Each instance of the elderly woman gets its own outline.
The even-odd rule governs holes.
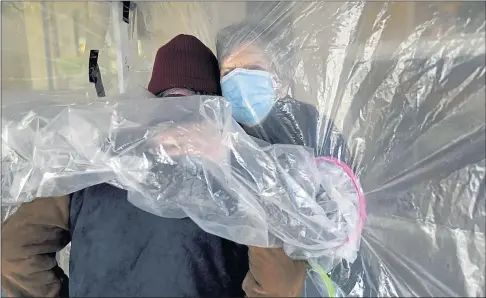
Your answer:
[[[216,46],[221,75],[221,86],[223,95],[232,105],[233,118],[239,123],[248,134],[271,143],[304,145],[315,149],[316,155],[325,156],[334,156],[346,162],[346,147],[342,135],[336,129],[331,121],[324,119],[323,123],[327,124],[327,130],[323,139],[318,140],[318,112],[314,106],[296,100],[288,95],[292,76],[290,63],[292,56],[292,51],[281,35],[265,28],[261,25],[248,22],[244,22],[226,27],[218,33]]]
[[[332,121],[319,114],[315,107],[292,98],[289,94],[292,78],[291,58],[293,53],[288,43],[280,32],[275,32],[262,25],[246,21],[238,24],[231,25],[223,29],[218,33],[216,46],[217,56],[220,66],[222,95],[231,103],[233,117],[249,135],[266,141],[273,144],[293,144],[307,146],[314,149],[316,156],[333,156],[349,164],[351,163],[346,145],[342,135],[335,127]],[[318,120],[320,115],[327,130],[323,138],[318,138],[319,130]],[[341,275],[347,264],[343,263],[337,267],[333,275],[334,280]],[[341,284],[347,288],[348,284],[353,284],[355,278],[354,273],[344,282],[340,279]],[[307,295],[318,295],[315,289],[306,288]],[[250,284],[259,278],[244,281]],[[296,275],[294,270],[291,274],[295,280]]]

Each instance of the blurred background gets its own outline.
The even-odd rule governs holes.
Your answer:
[[[105,85],[112,88],[118,84],[116,77],[116,51],[110,2],[18,2],[2,1],[2,90],[74,90],[89,89],[88,74],[88,57],[90,49],[100,49],[99,63],[101,67]],[[214,51],[216,34],[219,29],[242,20],[248,16],[259,17],[269,22],[294,23],[291,30],[295,33],[309,32],[309,28],[319,26],[319,22],[325,22],[319,4],[304,4],[288,2],[255,2],[164,2],[160,3],[148,2],[138,2],[135,8],[131,10],[130,41],[131,61],[135,72],[140,73],[136,78],[137,83],[146,85],[151,71],[151,63],[158,48],[179,33],[193,34],[199,38]],[[434,31],[445,30],[456,18],[467,17],[469,11],[462,2],[421,3],[413,2],[397,2],[389,5],[387,9],[387,30],[390,34],[380,41],[397,39],[413,31],[417,25],[441,14],[443,19]],[[383,4],[370,4],[359,15],[363,22],[360,30],[369,30],[375,22],[377,13],[383,8]],[[321,6],[328,6],[330,13],[335,12],[336,3],[329,2]],[[349,14],[350,21],[357,16]],[[307,14],[302,21],[302,12]],[[434,38],[434,33],[430,31],[430,36]]]

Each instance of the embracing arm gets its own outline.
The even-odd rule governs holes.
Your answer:
[[[286,255],[282,249],[278,248],[269,248],[249,247],[248,256],[249,254],[249,271],[246,276],[243,283],[243,289],[247,297],[301,297],[305,281],[306,269],[305,262],[291,259]]]
[[[69,226],[69,195],[60,197],[43,198],[21,205],[18,210],[5,221],[2,225],[2,287],[9,297],[51,297],[68,296],[67,283],[67,277],[57,263],[56,258],[56,253],[63,249],[70,241]]]

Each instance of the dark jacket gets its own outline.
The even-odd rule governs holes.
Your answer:
[[[163,296],[204,297],[208,296],[219,297],[234,297],[243,296],[242,283],[248,269],[247,247],[204,232],[190,218],[180,219],[164,218],[150,214],[132,205],[127,199],[127,192],[106,184],[86,188],[71,196],[70,217],[70,232],[72,241],[70,259],[70,296],[76,297],[91,296],[127,296],[136,297]]]
[[[6,290],[8,296],[52,297],[68,295],[72,297],[102,296],[119,297],[181,296],[190,297],[220,296],[234,297],[243,296],[242,283],[248,269],[247,247],[204,232],[190,219],[172,219],[159,217],[145,212],[129,203],[125,191],[106,184],[85,188],[70,196],[37,199],[20,207],[2,226],[2,288]],[[69,280],[57,263],[54,255],[71,241]]]
[[[322,116],[321,126],[318,124],[319,116],[318,112],[314,106],[299,101],[287,96],[276,103],[269,114],[261,124],[251,127],[242,126],[246,133],[252,136],[266,141],[272,144],[286,144],[303,145],[314,149],[316,156],[333,156],[345,162],[349,156],[346,144],[342,135],[335,127],[333,121]]]

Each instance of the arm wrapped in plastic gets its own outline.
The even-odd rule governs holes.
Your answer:
[[[364,198],[360,187],[352,171],[339,161],[331,157],[315,158],[313,149],[295,145],[272,145],[248,136],[232,118],[230,106],[224,98],[204,96],[160,99],[150,98],[66,105],[52,105],[45,108],[31,108],[27,105],[18,104],[4,107],[4,115],[21,115],[3,118],[2,147],[2,195],[4,203],[17,204],[36,198],[69,194],[89,186],[107,182],[128,191],[128,199],[139,208],[159,216],[180,218],[188,216],[205,231],[242,244],[263,247],[282,247],[291,258],[309,260],[313,267],[327,272],[339,260],[354,261],[359,245],[360,234],[364,222]]]

